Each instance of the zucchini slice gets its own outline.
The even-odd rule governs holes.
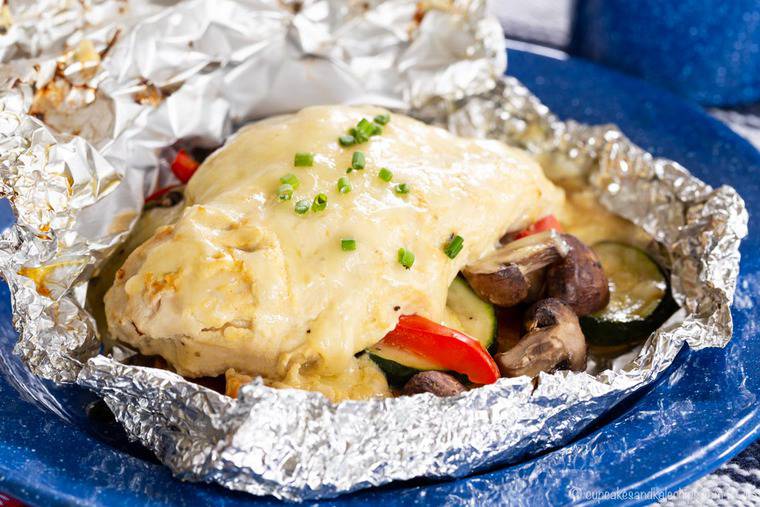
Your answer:
[[[421,371],[442,370],[439,366],[428,362],[419,357],[400,350],[389,348],[384,348],[376,345],[369,350],[369,356],[380,368],[384,373],[389,384],[393,386],[401,386],[407,382],[412,376]]]
[[[496,316],[494,308],[491,304],[481,299],[469,286],[463,278],[457,276],[448,289],[445,325],[452,327],[476,339],[488,350],[494,345],[498,329]],[[440,370],[440,367],[422,358],[404,351],[382,346],[378,344],[369,349],[370,356],[386,374],[390,385],[401,385],[419,371]]]
[[[599,257],[610,284],[610,301],[607,307],[601,311],[581,318],[580,325],[589,344],[597,346],[614,346],[641,342],[666,321],[678,307],[671,295],[669,282],[665,273],[652,258],[643,251],[630,245],[614,242],[601,242],[592,247]]]
[[[484,348],[489,351],[494,344],[498,329],[497,321],[493,305],[483,300],[474,292],[463,278],[458,276],[453,281],[448,290],[447,307],[458,319],[462,326],[458,330],[479,341]]]

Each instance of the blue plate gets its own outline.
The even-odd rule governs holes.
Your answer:
[[[633,396],[568,446],[517,465],[494,470],[457,481],[403,483],[359,493],[325,503],[339,505],[382,502],[386,506],[460,504],[488,505],[497,503],[562,504],[577,500],[599,503],[613,496],[628,504],[645,503],[699,478],[746,447],[759,434],[758,397],[760,393],[760,323],[760,226],[753,220],[742,250],[742,277],[734,311],[735,337],[724,350],[682,351],[674,364],[655,385]],[[0,311],[0,367],[6,379],[0,381],[0,489],[34,505],[212,505],[219,506],[275,504],[274,500],[225,491],[218,486],[179,483],[143,449],[127,444],[120,429],[106,420],[91,395],[76,388],[60,388],[23,377],[23,369],[7,352],[15,339],[6,287],[2,287]],[[712,185],[733,184],[748,202],[751,216],[760,216],[760,155],[753,147],[697,108],[651,86],[580,60],[561,60],[515,51],[510,53],[510,73],[518,77],[560,116],[590,123],[617,123],[631,139],[655,154],[677,160]],[[25,400],[40,399],[58,414],[40,410]],[[23,379],[10,381],[12,371]],[[62,402],[52,402],[51,393]]]

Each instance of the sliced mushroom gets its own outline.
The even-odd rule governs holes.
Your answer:
[[[495,360],[503,376],[508,377],[528,376],[533,377],[542,372],[550,373],[559,369],[568,369],[581,372],[586,366],[586,343],[577,318],[570,308],[558,299],[548,298],[535,303],[526,313],[526,327],[527,333],[511,350],[496,355]]]
[[[491,254],[465,268],[463,272],[470,285],[481,297],[498,306],[509,307],[539,297],[543,289],[543,271],[545,267],[562,259],[570,250],[563,237],[554,231],[545,231],[507,244],[499,248]]]
[[[445,397],[457,395],[465,391],[464,385],[451,375],[438,371],[424,371],[413,375],[403,388],[403,394],[410,395],[428,392],[440,397]]]
[[[480,297],[498,306],[512,307],[527,299],[530,289],[530,281],[520,270],[516,264],[509,264],[491,273],[474,273],[464,270],[464,275],[470,285]]]
[[[608,281],[598,257],[594,251],[572,235],[562,234],[564,241],[571,247],[569,253],[562,259],[550,266],[546,274],[546,296],[559,299],[571,307],[577,316],[584,316],[600,310],[607,306],[610,297]]]
[[[524,301],[525,302],[531,303],[541,299],[544,292],[546,281],[546,269],[539,269],[527,274],[526,278],[528,281],[528,288],[529,286],[528,294]]]

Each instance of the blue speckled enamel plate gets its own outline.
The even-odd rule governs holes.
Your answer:
[[[498,503],[561,504],[580,499],[598,499],[615,492],[628,503],[641,503],[647,495],[672,491],[704,475],[748,445],[760,432],[759,398],[760,390],[760,228],[753,217],[760,216],[760,155],[753,147],[698,109],[665,92],[580,60],[560,60],[514,51],[510,53],[510,73],[518,77],[560,116],[590,123],[616,123],[635,142],[655,154],[677,160],[711,185],[731,184],[741,192],[750,210],[750,234],[742,247],[742,275],[734,309],[735,337],[725,350],[682,351],[673,366],[653,386],[633,396],[570,445],[528,461],[453,482],[419,482],[399,484],[355,494],[327,504],[382,503],[387,506],[460,504],[489,505]],[[15,341],[7,288],[1,286],[0,299],[0,397],[0,489],[34,505],[210,505],[219,506],[276,504],[275,500],[228,492],[216,486],[179,483],[144,450],[127,445],[120,429],[98,415],[98,410],[85,411],[94,401],[91,395],[76,388],[58,388],[30,379],[9,384],[9,371],[21,372],[20,365],[7,354]],[[47,388],[62,402],[48,406],[59,415],[40,410],[27,400],[44,396]]]

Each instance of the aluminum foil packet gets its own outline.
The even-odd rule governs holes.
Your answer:
[[[517,81],[505,76],[506,54],[501,28],[480,0],[302,0],[190,0],[179,2],[136,0],[29,1],[0,6],[0,79],[0,191],[9,201],[18,221],[0,236],[0,269],[11,290],[19,339],[15,350],[34,374],[57,382],[78,383],[100,394],[131,437],[148,447],[181,479],[214,482],[231,489],[291,500],[325,498],[376,485],[418,477],[459,477],[566,443],[603,412],[666,369],[685,342],[694,348],[724,346],[733,335],[730,308],[738,275],[740,239],[747,234],[747,215],[741,198],[732,187],[710,188],[673,161],[654,158],[633,144],[614,127],[561,122]],[[461,135],[495,138],[531,151],[544,163],[584,175],[605,207],[641,226],[662,245],[662,260],[672,271],[672,288],[682,311],[651,336],[639,351],[597,372],[541,374],[537,388],[529,378],[507,378],[449,399],[428,395],[336,404],[316,393],[268,388],[260,380],[243,387],[235,400],[163,370],[120,363],[118,354],[103,355],[93,319],[84,306],[89,278],[132,228],[146,195],[172,179],[163,153],[181,139],[202,146],[217,146],[244,122],[324,103],[374,103],[442,125]]]

